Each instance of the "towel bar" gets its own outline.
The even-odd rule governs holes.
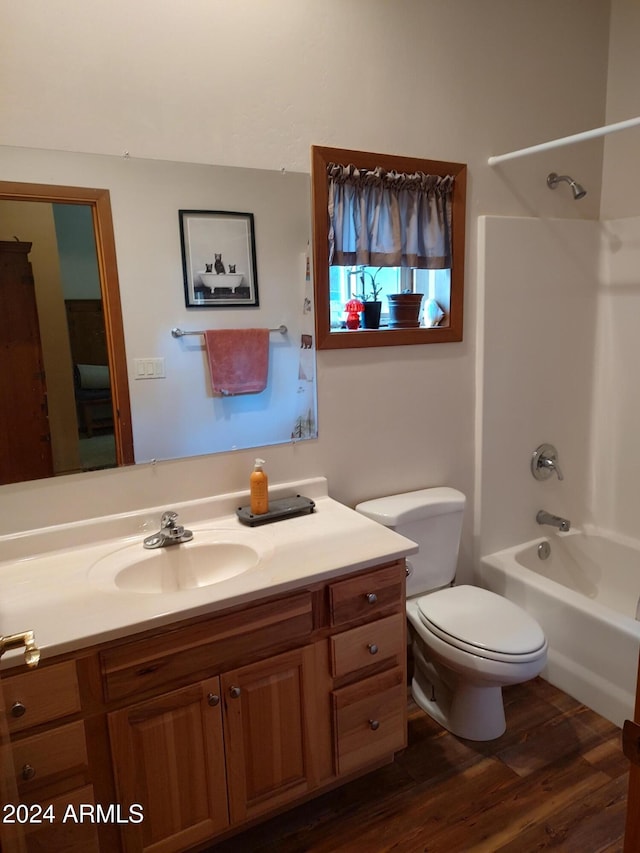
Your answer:
[[[171,335],[175,338],[177,338],[188,335],[203,335],[206,333],[203,331],[185,331],[178,328],[173,328],[171,331]],[[272,332],[278,332],[283,335],[287,333],[288,330],[286,325],[282,324],[275,328],[270,328],[269,331]]]

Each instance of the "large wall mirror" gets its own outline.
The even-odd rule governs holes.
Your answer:
[[[313,228],[316,313],[316,341],[319,349],[351,348],[460,341],[463,335],[466,175],[466,164],[312,146]]]
[[[52,471],[53,476],[70,471],[180,458],[315,438],[317,417],[313,301],[310,255],[310,176],[306,174],[15,148],[0,147],[0,243],[29,246],[34,279],[46,277],[35,261],[45,240],[32,221],[35,204],[47,209],[34,217],[48,220],[50,239],[58,244],[58,277],[68,283],[75,260],[77,288],[58,287],[58,306],[37,307],[43,336],[54,314],[68,336],[64,358],[55,357],[49,362],[63,369],[70,444],[87,437],[87,426],[76,396],[79,385],[100,394],[106,358],[110,386],[111,405],[94,408],[89,430],[98,438],[120,429],[114,461],[86,466],[82,462]],[[179,213],[183,210],[250,212],[254,216],[256,257],[260,283],[260,306],[190,307],[185,303]],[[202,331],[238,328],[274,328],[270,336],[268,384],[262,393],[222,396],[214,393]],[[86,221],[68,215],[71,207],[88,215],[93,261],[77,261]],[[10,409],[3,408],[0,425],[3,432],[19,430]],[[104,354],[95,354],[88,345],[102,333]],[[8,205],[21,206],[20,219],[9,218]],[[53,368],[45,366],[48,387]],[[103,324],[101,333],[95,329],[98,318]],[[175,338],[175,328],[187,333]],[[3,483],[21,480],[0,477]],[[87,280],[98,280],[91,290]]]

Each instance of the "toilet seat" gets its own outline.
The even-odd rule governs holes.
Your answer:
[[[516,664],[534,661],[546,652],[547,642],[540,626],[531,616],[507,599],[483,588],[466,585],[441,589],[417,599],[417,608],[421,623],[433,634],[449,645],[473,655],[497,661]]]

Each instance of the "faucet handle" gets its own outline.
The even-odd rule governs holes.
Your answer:
[[[186,542],[190,541],[193,537],[192,531],[185,529],[183,525],[176,523],[178,517],[178,513],[174,511],[165,511],[161,518],[161,526],[160,533],[164,542],[173,543]]]
[[[563,475],[557,460],[557,450],[553,445],[545,443],[539,446],[533,453],[531,461],[531,472],[535,479],[540,480],[546,480],[555,472],[560,480],[564,480]]]
[[[163,529],[174,527],[174,523],[178,516],[178,513],[174,511],[165,511],[162,515],[160,525],[162,530]]]

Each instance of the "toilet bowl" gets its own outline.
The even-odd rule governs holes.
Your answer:
[[[537,676],[545,666],[547,657],[547,641],[538,623],[526,613],[506,599],[486,590],[470,586],[450,587],[407,601],[407,617],[409,621],[414,668],[412,683],[412,695],[419,707],[447,729],[462,738],[473,740],[490,740],[501,736],[506,729],[502,691],[503,686],[521,683]]]
[[[538,675],[547,663],[547,641],[538,623],[521,608],[497,594],[479,587],[454,584],[465,499],[461,492],[447,487],[437,487],[371,500],[357,505],[355,510],[417,542],[420,549],[408,564],[406,608],[414,667],[412,694],[419,707],[455,735],[472,740],[491,740],[503,734],[506,727],[502,694],[502,686],[524,682]]]

